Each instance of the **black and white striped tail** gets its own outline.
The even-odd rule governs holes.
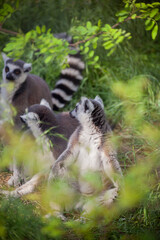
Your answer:
[[[82,80],[83,79],[82,72],[84,70],[85,66],[84,62],[81,59],[80,53],[77,49],[77,53],[73,55],[68,55],[68,60],[69,67],[66,68],[61,71],[60,77],[58,81],[56,83],[54,90],[51,92],[53,105],[53,110],[59,110],[59,109],[64,107],[67,102],[71,101],[73,94],[77,91]]]

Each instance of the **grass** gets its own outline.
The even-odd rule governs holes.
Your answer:
[[[139,20],[126,23],[123,27],[128,31],[132,33],[133,38],[119,46],[115,53],[108,58],[107,53],[100,46],[97,50],[97,53],[100,58],[100,68],[96,69],[92,66],[86,64],[86,70],[84,73],[84,80],[79,90],[75,95],[70,104],[66,106],[65,110],[73,109],[75,105],[82,95],[93,98],[97,95],[101,96],[104,102],[107,118],[113,127],[118,150],[118,158],[125,175],[136,165],[149,159],[151,163],[154,159],[154,154],[159,154],[159,146],[156,142],[152,143],[148,137],[142,136],[142,131],[133,125],[126,122],[126,110],[124,106],[125,100],[116,95],[113,89],[115,83],[120,82],[126,85],[134,80],[141,81],[144,77],[149,80],[149,84],[145,91],[143,101],[145,105],[145,112],[142,126],[146,123],[156,128],[157,133],[159,133],[160,120],[159,101],[159,77],[160,73],[159,36],[156,41],[152,41],[149,33],[145,33],[143,24]],[[154,175],[154,183],[150,182],[152,186],[140,202],[129,208],[125,208],[122,212],[109,223],[105,220],[97,222],[96,226],[89,223],[85,224],[78,224],[73,227],[67,225],[54,218],[46,219],[43,218],[44,212],[39,209],[39,205],[36,201],[32,201],[9,199],[0,199],[0,233],[1,239],[28,239],[91,239],[126,240],[130,239],[139,240],[155,240],[159,239],[160,229],[160,198],[159,171],[154,168],[151,174],[146,176]],[[75,8],[75,12],[73,12],[72,1],[69,1],[70,5],[69,9],[65,6],[65,2],[63,6],[57,2],[56,9],[46,7],[44,12],[35,13],[40,8],[30,10],[31,15],[34,15],[34,25],[45,23],[49,27],[53,27],[54,32],[66,31],[77,19],[83,22],[90,20],[96,23],[100,17],[104,22],[113,24],[117,21],[114,16],[121,3],[117,1],[113,8],[113,1],[102,1],[103,8],[100,4],[96,5],[96,1],[81,1]],[[22,5],[22,12],[17,12],[13,17],[13,21],[9,21],[5,27],[14,27],[18,18],[24,21],[19,21],[18,26],[25,31],[29,30],[33,27],[29,18],[25,15],[30,6],[36,4],[29,1],[26,5]],[[81,9],[84,2],[86,2],[85,5],[91,3],[92,8]],[[5,41],[9,41],[8,37],[0,36],[4,47]],[[53,9],[53,19],[47,17]],[[75,215],[71,212],[69,220],[73,220]],[[67,10],[72,21],[67,20]],[[155,136],[151,130],[148,134]],[[43,4],[50,4],[50,0],[49,2]],[[61,18],[64,13],[64,19]],[[39,75],[39,72],[34,73]]]

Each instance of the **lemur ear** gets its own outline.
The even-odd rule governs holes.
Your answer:
[[[7,57],[7,55],[6,54],[2,52],[1,54],[4,62],[5,64],[7,60],[11,58]]]
[[[97,95],[94,100],[100,103],[101,106],[104,110],[104,107],[103,100]]]
[[[41,105],[45,106],[51,110],[52,110],[51,107],[48,102],[44,99],[42,99],[40,103],[40,105]]]
[[[24,72],[30,72],[32,69],[32,64],[30,63],[24,63],[23,68]]]
[[[86,99],[84,103],[84,109],[85,113],[88,109],[89,112],[93,111],[94,107],[94,106],[90,100],[88,99]]]

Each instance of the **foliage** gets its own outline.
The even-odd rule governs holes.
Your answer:
[[[53,83],[53,79],[55,79],[59,73],[61,69],[65,67],[68,53],[69,53],[68,42],[55,38],[51,32],[51,29],[46,30],[46,27],[43,25],[41,29],[38,25],[35,30],[32,30],[26,33],[25,35],[21,34],[17,35],[17,37],[12,37],[9,42],[4,49],[5,52],[8,52],[10,57],[14,56],[15,60],[20,58],[30,62],[33,62],[33,71],[35,72],[39,72],[39,73],[43,78],[47,78],[49,83]],[[54,69],[50,66],[55,66],[54,71],[52,70]],[[74,51],[69,51],[72,52]]]
[[[98,207],[95,203],[95,196],[86,199],[92,210],[88,216],[89,220],[84,220],[84,215],[79,211],[73,211],[71,206],[80,196],[74,193],[65,181],[58,181],[49,189],[42,188],[36,193],[27,197],[27,200],[0,200],[0,232],[2,239],[140,239],[158,239],[160,229],[159,220],[160,213],[159,202],[160,196],[159,187],[159,138],[160,134],[159,123],[160,114],[159,105],[160,101],[159,87],[160,57],[158,53],[159,49],[159,37],[158,26],[160,18],[159,7],[159,2],[147,1],[142,2],[132,0],[118,1],[102,0],[101,4],[95,0],[87,1],[43,1],[25,1],[18,6],[7,2],[9,6],[1,27],[7,29],[11,29],[18,33],[14,38],[5,33],[0,35],[2,42],[1,48],[10,56],[23,59],[33,64],[33,72],[43,77],[52,86],[61,68],[66,66],[66,56],[70,52],[68,43],[52,37],[54,32],[69,31],[74,37],[74,47],[79,45],[86,62],[86,74],[79,91],[67,108],[71,110],[82,94],[92,98],[99,94],[103,99],[107,116],[115,128],[113,140],[118,150],[118,156],[125,176],[122,189],[119,198],[113,207],[109,210],[102,206]],[[27,139],[19,144],[19,136],[15,137],[14,132],[9,133],[10,145],[3,148],[1,155],[1,167],[7,166],[12,159],[13,153],[16,149],[18,162],[26,161],[26,166],[35,173],[46,166],[38,164],[38,160],[35,156],[38,150],[31,140]],[[52,216],[53,210],[49,203],[53,201],[58,201],[62,208],[66,205],[65,214],[68,221],[64,222]],[[98,175],[88,176],[87,180],[99,188]],[[6,5],[2,5],[3,13]],[[75,221],[81,217],[81,221]]]
[[[125,9],[123,10],[122,10],[116,14],[119,18],[119,22],[123,21],[129,16],[133,19],[135,19],[137,16],[142,19],[145,19],[145,28],[147,31],[152,30],[152,32],[151,33],[153,41],[156,38],[158,30],[158,22],[160,19],[160,14],[159,10],[160,4],[159,2],[155,2],[147,4],[143,2],[137,3],[135,2],[137,1],[130,1],[126,0],[125,2],[124,0],[125,5]]]
[[[19,200],[13,199],[10,199],[6,200],[1,200],[0,210],[1,228],[0,235],[2,240],[3,239],[33,239],[47,239],[42,233],[40,230],[43,226],[44,224],[38,213],[35,213],[35,208],[33,204],[24,204]]]

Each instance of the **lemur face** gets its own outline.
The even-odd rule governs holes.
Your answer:
[[[33,112],[28,112],[20,116],[21,121],[24,123],[28,125],[31,123],[36,123],[37,122],[38,124],[39,118],[38,114],[37,114]]]
[[[9,58],[3,53],[2,55],[4,62],[3,76],[3,80],[7,80],[8,82],[23,83],[26,78],[29,71],[31,71],[31,65],[30,63],[26,63],[20,60],[14,61],[13,59]]]
[[[99,107],[103,109],[104,107],[102,99],[98,96],[96,96],[94,100],[86,98],[87,97],[82,97],[79,103],[77,103],[75,109],[70,112],[70,116],[73,118],[77,118],[75,119],[80,120],[85,116],[86,116],[90,117],[91,115],[91,114],[95,108],[95,106],[94,102],[98,103]]]
[[[50,112],[51,110],[51,108],[48,102],[44,99],[42,99],[40,103],[41,104],[35,104],[26,109],[26,112],[22,115],[20,117],[21,121],[27,125],[29,128],[30,126],[31,125],[39,125],[39,124],[43,117],[45,113],[47,114],[44,110],[46,107]]]
[[[75,109],[70,112],[70,116],[73,118],[77,118],[75,119],[79,120],[85,115],[90,115],[93,110],[94,110],[94,106],[90,99],[86,98],[87,97],[82,97],[79,103],[77,103]]]

